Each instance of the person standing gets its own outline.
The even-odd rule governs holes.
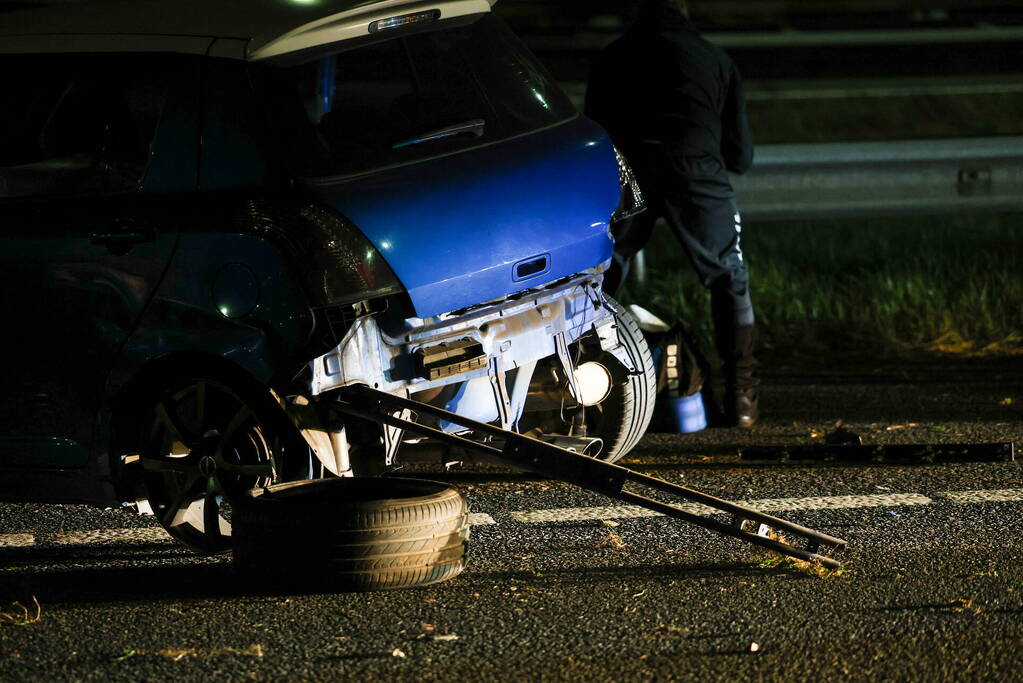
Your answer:
[[[759,416],[757,366],[753,353],[755,316],[749,290],[749,278],[741,247],[741,220],[728,172],[742,174],[752,166],[753,151],[740,75],[731,59],[723,51],[702,38],[690,20],[685,0],[643,0],[633,27],[599,54],[590,73],[585,113],[605,127],[634,170],[649,208],[616,229],[616,261],[605,277],[605,287],[612,292],[626,276],[629,261],[649,239],[656,219],[663,216],[689,257],[703,285],[710,290],[716,347],[723,362],[726,389],[725,418],[730,424],[751,428]]]

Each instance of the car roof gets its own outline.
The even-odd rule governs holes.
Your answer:
[[[0,4],[0,52],[41,52],[100,51],[105,40],[110,52],[133,51],[141,36],[152,37],[153,43],[171,51],[199,52],[200,38],[241,40],[245,42],[244,59],[262,59],[368,34],[368,24],[378,19],[438,9],[442,18],[485,12],[498,0],[440,0],[436,2],[400,0],[183,0],[67,0],[59,2],[24,3]]]

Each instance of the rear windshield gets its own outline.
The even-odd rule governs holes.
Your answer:
[[[292,110],[277,113],[287,116],[286,128],[296,125],[309,128],[298,149],[302,150],[301,171],[314,175],[347,175],[455,152],[547,127],[575,116],[575,108],[541,64],[498,18],[488,15],[429,32],[400,37],[322,56],[296,66],[274,67],[271,79],[275,107]]]

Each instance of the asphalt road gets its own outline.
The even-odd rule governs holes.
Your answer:
[[[740,462],[734,455],[739,446],[815,443],[839,421],[870,443],[1023,441],[1023,363],[1014,361],[851,369],[812,376],[800,373],[770,375],[764,390],[766,417],[751,433],[717,429],[690,436],[650,435],[626,465],[733,500],[756,500],[780,516],[849,540],[844,572],[820,577],[746,545],[664,517],[638,517],[628,507],[557,482],[475,468],[430,477],[448,479],[466,494],[476,515],[469,569],[452,581],[423,589],[367,594],[271,593],[238,584],[227,558],[200,558],[162,539],[149,517],[71,506],[0,505],[0,613],[0,674],[0,680],[310,679],[627,680],[718,678],[1013,680],[1023,671],[1023,477],[1018,462],[919,464],[781,464]],[[26,620],[14,601],[29,607]]]

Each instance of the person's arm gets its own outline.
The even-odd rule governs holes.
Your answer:
[[[745,98],[741,77],[733,62],[730,67],[728,89],[724,109],[722,115],[722,154],[728,171],[738,174],[743,174],[752,166],[754,149],[748,122]]]

